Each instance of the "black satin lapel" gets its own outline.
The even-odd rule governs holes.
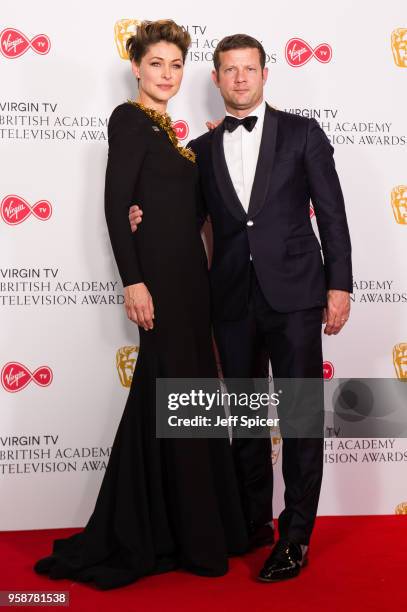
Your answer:
[[[212,154],[213,168],[217,184],[224,203],[233,216],[239,221],[245,219],[247,215],[235,191],[228,169],[224,153],[223,142],[223,128],[220,124],[213,132],[212,143]]]
[[[248,211],[248,216],[252,217],[258,213],[264,205],[275,155],[275,151],[277,135],[278,122],[277,113],[267,105],[266,107],[263,126],[263,130],[258,159],[251,194]]]

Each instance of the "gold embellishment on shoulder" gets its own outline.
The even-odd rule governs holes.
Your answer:
[[[163,114],[151,108],[145,106],[141,103],[128,99],[127,102],[139,108],[144,112],[166,132],[171,142],[180,154],[190,161],[194,163],[196,162],[196,156],[192,149],[180,145],[170,117],[167,113]]]

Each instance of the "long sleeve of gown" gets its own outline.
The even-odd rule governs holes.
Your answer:
[[[196,189],[196,206],[197,222],[198,228],[200,232],[208,216],[208,212],[205,200],[202,186],[201,179],[199,179]],[[197,153],[194,147],[194,140],[192,140],[187,144],[187,148],[191,148],[197,155]]]
[[[128,217],[129,207],[133,204],[134,190],[147,148],[145,130],[133,108],[126,103],[115,108],[109,119],[108,126],[108,141],[109,145],[107,166],[106,170],[104,199],[105,215],[110,239],[114,255],[122,281],[124,287],[136,283],[143,282],[142,271],[139,264],[134,236],[131,230]]]

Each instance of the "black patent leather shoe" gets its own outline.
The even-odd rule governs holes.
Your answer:
[[[253,550],[260,547],[267,545],[272,545],[274,542],[274,531],[271,525],[266,524],[259,526],[252,523],[248,526],[249,536],[249,551]]]
[[[308,548],[304,554],[300,544],[293,543],[286,540],[279,540],[274,547],[271,554],[266,561],[257,579],[263,582],[275,582],[296,577],[304,566],[308,564]]]

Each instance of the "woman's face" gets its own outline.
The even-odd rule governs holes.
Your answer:
[[[181,50],[175,44],[162,41],[155,44],[150,45],[146,53],[141,60],[139,65],[132,61],[132,71],[139,80],[139,91],[152,100],[160,102],[166,102],[178,92],[181,84],[183,73],[183,62]]]

